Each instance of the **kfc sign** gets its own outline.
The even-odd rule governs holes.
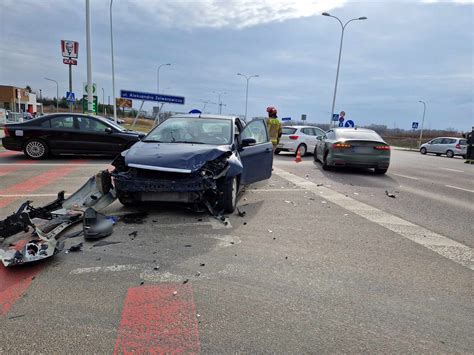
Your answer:
[[[78,58],[78,42],[66,40],[61,40],[61,46],[62,56],[66,58]]]

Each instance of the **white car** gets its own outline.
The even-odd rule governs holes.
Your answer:
[[[467,153],[467,140],[462,138],[454,137],[438,137],[426,143],[421,145],[420,150],[421,154],[433,153],[439,156],[443,154],[452,159],[455,155],[465,158]]]
[[[295,153],[296,154],[299,148],[302,157],[308,152],[314,152],[318,136],[324,136],[325,132],[321,128],[312,126],[283,126],[282,129],[282,135],[275,151],[275,154],[278,154],[283,151]]]

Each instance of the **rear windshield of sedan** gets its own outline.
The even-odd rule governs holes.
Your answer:
[[[289,135],[293,134],[298,130],[294,128],[283,127],[282,130],[282,134],[285,135]]]
[[[200,144],[223,145],[231,144],[232,140],[232,120],[228,119],[200,118],[176,117],[165,121],[150,132],[142,141],[147,142],[174,143],[189,143]]]
[[[336,131],[336,136],[338,140],[370,140],[381,141],[382,139],[376,132],[372,131],[362,131],[352,130],[348,130],[346,131]]]

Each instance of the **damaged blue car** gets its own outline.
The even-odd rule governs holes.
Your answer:
[[[120,154],[112,163],[115,167],[112,175],[118,199],[124,205],[135,205],[144,201],[177,202],[205,206],[213,213],[232,212],[236,209],[237,197],[243,186],[270,178],[272,173],[273,153],[264,119],[256,119],[246,124],[237,117],[197,114],[172,116],[151,131],[139,142]]]

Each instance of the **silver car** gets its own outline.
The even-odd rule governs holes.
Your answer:
[[[420,146],[420,154],[434,153],[438,156],[445,155],[450,158],[452,158],[457,155],[465,158],[467,153],[467,140],[462,138],[452,137],[438,137]]]

